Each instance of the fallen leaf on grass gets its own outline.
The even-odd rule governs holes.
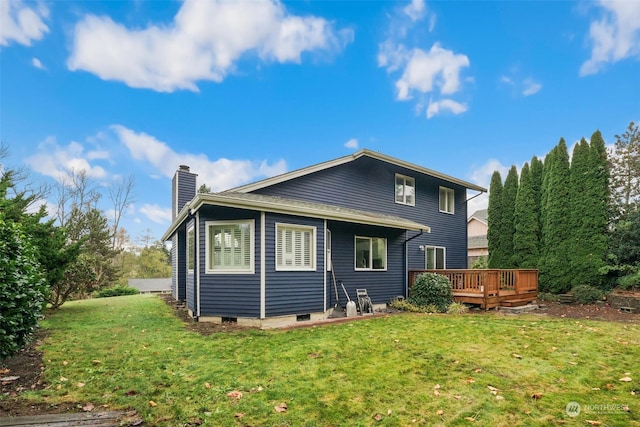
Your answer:
[[[242,418],[246,415],[243,413],[237,413],[233,416],[236,418]]]
[[[611,390],[615,388],[615,386],[613,384],[609,383],[607,384],[606,385],[607,390]]]
[[[2,368],[1,370],[0,368],[0,375],[2,375],[6,374],[10,372],[10,369],[6,368]]]
[[[496,395],[496,399],[499,400],[504,400],[504,397],[500,395]]]
[[[514,353],[513,356],[514,358],[518,359],[522,359],[522,356],[518,354]]]
[[[87,403],[86,405],[82,407],[82,410],[86,412],[90,412],[91,411],[94,409],[94,405],[91,403]]]
[[[93,365],[97,365],[101,363],[101,361],[96,359],[95,359],[91,361]]]
[[[464,419],[470,422],[475,422],[475,418],[471,417],[465,417]]]
[[[466,381],[468,384],[475,383],[475,380],[473,378],[469,377],[466,380]]]
[[[157,405],[157,403],[151,400],[150,399],[149,404],[152,407],[156,407]]]
[[[390,409],[388,409],[387,414],[389,416],[393,415],[392,414],[392,410]]]
[[[204,384],[204,385],[206,389],[210,389],[211,388],[211,384],[207,382]]]
[[[241,391],[233,390],[235,391],[228,392],[226,395],[226,396],[234,399],[238,399],[242,398],[243,394]]]
[[[283,413],[287,411],[287,404],[284,402],[280,404],[275,406],[274,409],[275,411],[279,413]]]
[[[80,382],[76,385],[79,387],[84,387],[85,385],[85,383]]]
[[[482,372],[482,368],[477,368],[476,367],[475,372],[478,373]]]
[[[591,420],[585,420],[586,423],[593,426],[599,426],[603,424],[599,421]]]
[[[571,365],[577,365],[577,363],[576,362],[568,361],[567,363]]]
[[[441,409],[440,409],[436,411],[436,415],[438,416],[442,416],[444,413],[445,412]]]
[[[630,412],[630,410],[629,406],[625,405],[623,405],[622,404],[621,409],[626,412]]]
[[[62,362],[63,366],[67,366],[69,362],[66,360],[65,360]]]
[[[542,397],[542,393],[534,393],[530,396],[535,400],[540,400]]]
[[[625,377],[619,379],[619,381],[624,382],[631,382],[632,380],[629,376],[625,376]]]
[[[65,377],[61,376],[59,379],[59,381],[64,382],[66,382],[68,379]]]
[[[382,415],[378,413],[376,413],[372,418],[377,421],[381,421],[382,419]]]
[[[438,397],[439,395],[440,397],[440,393],[437,389],[435,390],[434,391],[434,395]]]
[[[460,400],[461,399],[461,395],[454,395],[453,397],[457,400]]]

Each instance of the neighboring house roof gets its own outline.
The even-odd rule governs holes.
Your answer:
[[[386,155],[366,149],[363,149],[349,155],[282,174],[252,183],[231,189],[230,191],[246,193],[306,175],[350,162],[365,156],[392,164],[463,186],[470,189],[487,193],[487,189],[472,183],[405,161]]]
[[[138,289],[141,292],[167,292],[171,291],[172,278],[153,278],[151,279],[128,279],[128,286]]]
[[[484,223],[484,224],[488,224],[488,210],[486,209],[481,209],[483,210],[478,210],[476,211],[469,217],[468,222],[472,220],[473,219],[475,219]]]
[[[309,217],[387,227],[430,232],[429,226],[395,216],[348,208],[327,204],[249,193],[243,193],[232,191],[226,191],[219,193],[198,193],[192,201],[186,204],[162,238],[163,241],[167,241],[189,214],[194,212],[204,205],[225,206]]]
[[[487,236],[485,235],[481,235],[479,236],[472,236],[468,237],[468,249],[473,249],[488,248],[488,243]]]

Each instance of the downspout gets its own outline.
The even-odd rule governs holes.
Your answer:
[[[481,192],[465,200],[465,203],[467,203],[471,200],[485,193],[486,192]]]
[[[200,283],[200,277],[201,273],[200,264],[200,216],[198,211],[195,218],[195,246],[196,250],[195,263],[194,267],[196,275],[195,274],[196,286],[197,310],[197,321],[201,315],[201,306]]]
[[[408,287],[409,289],[408,280],[408,269],[409,271],[408,262],[408,242],[414,239],[423,235],[424,234],[424,230],[420,230],[420,232],[416,235],[407,239],[406,238],[404,242],[405,258],[405,279],[404,277],[405,282],[405,286],[404,295],[406,299],[408,296]],[[408,231],[405,231],[405,236],[407,232]]]

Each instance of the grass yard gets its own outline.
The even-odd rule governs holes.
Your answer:
[[[541,316],[453,315],[404,314],[333,325],[284,331],[249,330],[204,336],[188,331],[161,299],[153,296],[131,296],[69,302],[42,323],[50,331],[43,347],[48,390],[23,394],[26,398],[51,402],[70,401],[83,404],[108,405],[110,410],[135,408],[149,425],[270,426],[332,426],[483,425],[500,426],[531,425],[640,425],[640,325],[561,319]],[[577,402],[582,412],[567,414],[568,402]]]

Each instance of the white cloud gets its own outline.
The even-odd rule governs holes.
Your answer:
[[[504,165],[498,159],[489,159],[484,164],[472,171],[470,175],[471,181],[489,190],[490,186],[491,178],[494,172],[497,171],[501,174],[502,179],[504,180],[510,168]],[[484,193],[479,196],[474,198],[469,201],[467,207],[469,216],[470,215],[477,210],[486,209],[488,206],[489,193]]]
[[[231,160],[224,158],[211,160],[204,154],[190,154],[178,153],[173,150],[165,143],[143,132],[136,132],[120,125],[114,125],[110,128],[115,132],[121,143],[125,145],[134,159],[148,162],[156,168],[159,173],[168,178],[172,177],[179,165],[189,165],[192,171],[198,174],[198,181],[207,185],[215,192],[220,191],[244,184],[259,178],[268,177],[286,172],[286,163],[283,159],[273,164],[263,161],[258,163],[247,160]]]
[[[39,59],[34,57],[31,62],[34,67],[39,69],[44,70],[46,69],[43,65]]]
[[[107,174],[104,168],[99,165],[92,164],[89,160],[93,160],[87,154],[83,145],[75,141],[71,141],[67,146],[60,146],[54,137],[49,137],[38,145],[37,152],[31,156],[25,159],[25,163],[31,167],[34,171],[46,176],[51,177],[60,182],[69,178],[72,171],[75,172],[85,171],[90,178],[104,178]]]
[[[427,53],[421,49],[414,49],[401,77],[396,83],[398,100],[407,100],[412,98],[411,92],[416,91],[423,93],[433,92],[435,86],[443,94],[453,94],[460,90],[460,69],[469,66],[469,61],[466,55],[456,54],[450,50],[444,49],[436,42]]]
[[[230,73],[234,72],[238,62],[244,56],[252,53],[264,61],[301,63],[302,53],[315,51],[338,52],[353,40],[353,29],[336,30],[331,22],[315,16],[297,16],[289,14],[284,6],[277,0],[229,1],[220,0],[185,0],[170,25],[150,25],[142,29],[130,29],[108,17],[88,15],[75,25],[70,58],[66,61],[70,70],[86,70],[105,80],[121,81],[131,87],[152,89],[163,93],[184,89],[198,92],[196,82],[201,81],[221,82]]]
[[[542,88],[542,84],[533,80],[534,79],[528,78],[523,81],[524,87],[522,94],[524,96],[529,96],[538,93]]]
[[[163,224],[170,223],[172,219],[172,212],[170,207],[166,208],[161,207],[156,204],[144,204],[139,210],[140,212],[152,221],[159,224]]]
[[[640,3],[636,0],[622,1],[600,0],[599,4],[602,14],[598,20],[591,22],[589,36],[592,46],[591,57],[583,63],[580,69],[580,75],[583,76],[597,73],[608,63],[613,63],[629,57],[640,57]]]
[[[24,6],[21,0],[0,0],[0,45],[4,46],[8,46],[12,41],[23,45],[30,46],[32,41],[36,40],[40,40],[49,29],[43,21],[49,17],[49,10],[41,3],[34,7],[30,7]]]
[[[359,147],[359,143],[358,139],[354,138],[352,138],[345,142],[344,146],[347,148],[352,149],[356,149]]]
[[[437,15],[428,12],[424,0],[413,0],[410,4],[401,9],[396,9],[390,18],[388,36],[379,46],[377,58],[378,66],[385,68],[389,74],[402,72],[395,82],[397,100],[406,101],[416,98],[416,104],[414,110],[419,113],[424,109],[426,94],[430,94],[431,99],[426,116],[430,118],[443,111],[449,111],[459,114],[467,110],[467,106],[461,102],[451,99],[451,95],[462,91],[462,83],[461,74],[463,69],[470,66],[469,58],[465,55],[442,47],[439,42],[434,42],[428,51],[418,46],[408,48],[404,43],[408,39],[421,39],[413,36],[413,32],[419,30],[423,20],[428,17],[428,28],[429,32],[434,30]],[[445,99],[437,99],[442,95],[448,95]]]
[[[429,119],[438,114],[445,111],[448,111],[456,115],[458,115],[466,111],[467,111],[467,105],[455,101],[450,99],[443,99],[434,102],[432,101],[429,102],[426,113],[427,118]]]

